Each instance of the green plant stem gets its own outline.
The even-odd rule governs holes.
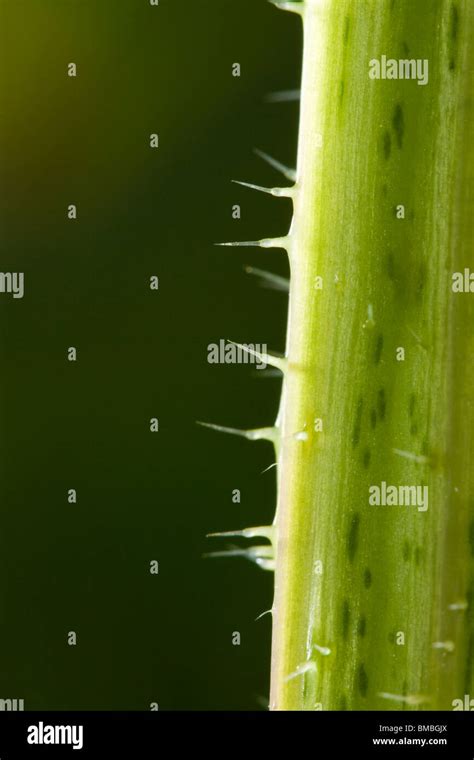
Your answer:
[[[276,521],[276,581],[273,614],[271,709],[452,709],[452,700],[472,692],[474,495],[473,469],[474,293],[452,293],[452,274],[472,265],[473,106],[472,91],[474,4],[466,0],[308,0],[304,4],[304,54],[295,210],[289,241],[291,276],[286,370],[278,423],[281,439],[278,476],[279,491]],[[412,80],[370,80],[368,61],[382,57],[429,60],[429,82],[423,86]],[[429,506],[369,506],[369,487],[382,484],[428,486]],[[398,206],[404,205],[404,218],[396,218]]]

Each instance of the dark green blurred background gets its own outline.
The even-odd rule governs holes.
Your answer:
[[[233,178],[271,185],[282,180],[252,152],[256,146],[294,166],[297,124],[297,105],[265,103],[266,93],[299,86],[301,36],[299,20],[259,0],[161,0],[157,9],[146,0],[0,0],[0,53],[1,271],[26,273],[24,299],[0,293],[0,469],[0,631],[1,643],[0,698],[24,698],[26,709],[148,709],[152,701],[164,709],[260,709],[267,698],[271,619],[254,620],[272,602],[272,578],[244,560],[203,560],[203,553],[226,545],[204,539],[207,532],[268,523],[274,517],[274,471],[260,474],[273,460],[270,446],[216,434],[195,425],[197,419],[240,427],[272,424],[277,410],[280,383],[246,366],[209,366],[206,346],[225,337],[284,350],[286,295],[261,288],[243,269],[247,263],[285,274],[287,268],[283,251],[213,247],[213,241],[255,238],[287,233],[290,204],[230,184]],[[67,221],[66,208],[77,203],[78,221]],[[148,147],[151,132],[160,133],[159,150]],[[149,433],[149,418],[159,417],[160,433]],[[232,204],[242,204],[242,220],[232,220]],[[78,362],[67,362],[67,347],[77,347]],[[78,64],[77,79],[66,76],[69,61]],[[159,293],[149,290],[150,275],[159,276]],[[67,646],[67,632],[77,631],[77,647]],[[233,488],[241,488],[242,504],[231,503]],[[77,488],[78,503],[67,502],[67,489]],[[159,560],[159,576],[149,575],[149,562]],[[230,75],[233,62],[242,64],[241,78]],[[241,646],[232,646],[232,631],[241,631]]]

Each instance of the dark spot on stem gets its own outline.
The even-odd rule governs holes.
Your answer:
[[[352,564],[358,547],[358,538],[360,522],[360,513],[355,513],[352,517],[347,537],[347,552],[349,560]]]
[[[451,7],[450,18],[450,33],[451,39],[455,44],[458,36],[459,24],[459,11],[457,6],[453,4]]]
[[[387,129],[383,135],[383,154],[385,158],[385,160],[389,160],[391,153],[391,138],[390,134]]]
[[[377,364],[379,363],[382,355],[384,340],[383,334],[379,334],[377,338],[374,355],[374,363]]]
[[[350,607],[347,598],[343,603],[342,609],[341,630],[343,639],[346,640],[348,635],[350,620]]]
[[[378,392],[378,411],[380,419],[382,420],[385,418],[386,410],[386,400],[385,391],[382,387]]]
[[[422,556],[422,547],[418,546],[415,549],[414,558],[416,567],[417,566],[419,566],[421,562]]]
[[[411,546],[408,540],[404,540],[403,548],[402,552],[404,561],[409,561],[411,554]]]
[[[342,80],[340,81],[339,92],[339,100],[341,104],[342,102],[344,97],[344,93],[345,85],[344,80]]]
[[[469,533],[468,531],[470,550],[471,556],[474,557],[474,520],[471,520],[469,527]]]
[[[404,115],[402,107],[399,102],[395,107],[392,119],[392,125],[396,136],[397,144],[401,150],[403,146],[404,132],[405,127],[404,122]]]
[[[365,469],[368,469],[370,464],[371,458],[371,452],[370,448],[366,448],[363,455],[363,465]]]
[[[366,697],[368,690],[369,682],[367,672],[364,663],[360,663],[357,673],[357,681],[358,689],[362,697]]]
[[[404,54],[407,55],[409,54],[410,50],[408,43],[404,40],[402,43],[402,49]]]
[[[426,280],[427,269],[425,261],[421,261],[418,270],[416,284],[416,294],[418,298],[421,298],[425,286]]]
[[[450,49],[448,66],[450,71],[454,71],[456,67],[457,46],[459,29],[459,11],[457,6],[453,4],[450,9],[450,22],[449,26],[450,42]]]
[[[354,449],[357,446],[360,440],[361,424],[362,420],[363,404],[363,399],[361,396],[358,400],[357,405],[354,425],[352,437],[352,443]]]
[[[372,409],[370,415],[371,426],[373,430],[376,426],[377,422],[377,414],[376,409]]]
[[[345,695],[344,694],[339,697],[338,704],[339,705],[338,709],[341,711],[346,711],[347,709],[347,699]]]
[[[366,589],[370,588],[372,584],[372,574],[370,568],[365,568],[363,577],[364,585]]]
[[[363,616],[359,619],[357,629],[358,635],[362,638],[365,636],[366,632],[366,618],[367,617]]]
[[[310,697],[312,689],[309,679],[305,678],[303,680],[303,699],[304,703]]]
[[[343,44],[346,45],[348,41],[349,37],[350,27],[350,17],[346,15],[344,23],[343,40]]]

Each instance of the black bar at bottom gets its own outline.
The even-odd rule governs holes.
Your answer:
[[[436,757],[474,760],[474,716],[469,712],[315,712],[311,713],[223,712],[160,712],[0,712],[0,760],[14,760],[18,758],[115,757],[145,758],[168,757],[188,751],[222,756],[224,760],[230,755],[264,754],[268,756],[273,750],[284,751],[286,747],[292,755],[302,753],[315,758],[331,757],[330,752],[350,758],[354,753],[374,757]]]

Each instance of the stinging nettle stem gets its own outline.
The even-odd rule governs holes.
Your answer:
[[[276,574],[273,622],[271,709],[452,709],[455,700],[472,691],[474,507],[473,445],[474,313],[471,296],[452,294],[451,275],[472,263],[472,197],[473,153],[468,136],[472,126],[472,54],[468,43],[474,27],[474,6],[467,0],[366,0],[306,0],[303,6],[304,50],[296,193],[289,246],[291,271],[287,358],[280,411],[281,446],[278,461],[278,504],[276,518]],[[429,60],[430,80],[423,88],[414,81],[370,79],[368,62],[381,56]],[[428,487],[429,510],[422,512],[411,506],[374,506],[369,503],[369,489],[382,483]],[[305,429],[304,439],[293,433]]]
[[[248,187],[291,197],[295,214],[287,237],[222,245],[285,248],[290,262],[289,311],[285,357],[261,355],[283,374],[282,397],[275,427],[254,430],[207,427],[275,444],[279,500],[273,525],[236,531],[241,538],[265,537],[271,545],[230,549],[229,556],[244,556],[275,574],[270,707],[275,710],[390,710],[463,709],[465,695],[474,694],[474,294],[470,290],[474,235],[473,60],[474,4],[469,0],[309,0],[272,4],[300,15],[305,29],[297,172],[260,151],[256,153],[295,184],[291,189]],[[287,283],[273,275],[249,268],[273,286],[286,290]]]

